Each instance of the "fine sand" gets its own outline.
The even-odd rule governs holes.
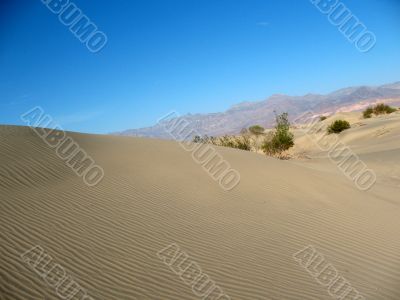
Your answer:
[[[344,113],[340,116],[351,121],[353,128],[339,135],[339,139],[351,148],[377,175],[377,183],[368,191],[360,191],[307,136],[298,133],[294,153],[301,154],[301,158],[288,161],[282,161],[254,153],[217,147],[219,152],[241,176],[240,184],[231,191],[225,191],[175,141],[68,133],[105,171],[104,180],[94,187],[89,187],[28,127],[0,126],[0,300],[60,299],[52,288],[21,259],[20,255],[37,244],[95,299],[138,299],[165,300],[199,299],[186,284],[159,259],[156,253],[171,243],[177,243],[231,299],[312,300],[333,299],[313,277],[293,259],[292,255],[308,245],[314,246],[358,292],[370,300],[400,300],[400,113],[362,121],[356,113]],[[329,125],[334,116],[324,122]]]

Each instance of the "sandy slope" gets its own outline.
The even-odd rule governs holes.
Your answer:
[[[200,299],[157,257],[156,252],[175,241],[232,299],[284,299],[290,300],[333,299],[291,256],[309,244],[314,245],[366,299],[400,299],[400,176],[399,172],[400,146],[400,119],[398,115],[365,121],[366,126],[359,126],[341,135],[341,139],[350,145],[378,174],[378,182],[370,192],[361,192],[319,151],[300,138],[299,143],[312,159],[289,161],[279,161],[253,153],[219,148],[219,152],[241,175],[241,182],[233,191],[226,192],[174,142],[122,137],[70,134],[105,170],[105,178],[98,186],[90,188],[57,157],[54,152],[29,129],[22,127],[0,127],[0,299],[59,299],[51,288],[21,260],[20,254],[35,245],[40,245],[95,299]]]

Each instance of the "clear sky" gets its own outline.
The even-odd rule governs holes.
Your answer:
[[[160,117],[174,109],[181,113],[214,112],[222,111],[239,102],[262,100],[275,93],[301,95],[309,92],[324,93],[340,88],[355,85],[388,83],[400,80],[400,0],[341,0],[377,37],[376,47],[368,53],[361,53],[307,0],[156,0],[72,1],[108,36],[108,43],[102,51],[92,54],[40,0],[0,0],[0,124],[22,124],[18,116],[38,104],[67,130],[97,133],[104,133],[152,125]]]

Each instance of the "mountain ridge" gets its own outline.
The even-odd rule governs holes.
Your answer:
[[[396,106],[400,106],[400,81],[397,82],[376,86],[367,86],[367,85],[343,88],[324,95],[320,94],[309,93],[302,96],[293,96],[282,94],[274,94],[262,101],[249,101],[241,102],[232,106],[225,111],[221,112],[202,114],[188,114],[176,117],[180,119],[185,119],[189,123],[188,127],[201,135],[218,136],[226,134],[238,134],[242,128],[246,128],[252,125],[257,124],[267,127],[271,127],[274,123],[275,113],[288,112],[292,120],[298,117],[309,110],[317,114],[331,114],[341,111],[356,111],[361,110],[368,106],[380,101],[388,102]],[[119,132],[111,133],[115,135],[146,137],[167,139],[171,138],[165,130],[162,122],[149,127],[134,129],[130,129]]]

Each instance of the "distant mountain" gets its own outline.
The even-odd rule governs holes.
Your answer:
[[[275,117],[274,112],[288,112],[291,119],[296,118],[307,111],[315,112],[316,115],[326,114],[332,114],[339,111],[354,111],[361,110],[371,104],[381,101],[388,102],[395,106],[400,106],[400,82],[393,83],[375,87],[371,86],[364,86],[352,87],[341,89],[326,95],[314,94],[309,94],[302,96],[291,96],[278,94],[274,95],[263,101],[257,102],[244,102],[233,106],[225,112],[204,114],[190,114],[178,117],[180,119],[184,119],[189,122],[190,128],[195,130],[201,135],[218,136],[226,134],[238,134],[242,128],[246,128],[252,125],[257,124],[267,127],[273,126]],[[170,137],[165,131],[163,125],[159,123],[153,126],[139,129],[130,129],[122,132],[114,133],[116,135],[148,137],[169,139]]]

